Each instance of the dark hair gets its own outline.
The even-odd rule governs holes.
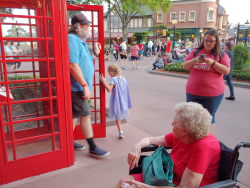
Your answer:
[[[207,36],[205,35],[211,35],[215,37],[216,39],[216,43],[215,47],[211,50],[211,54],[213,54],[215,59],[216,59],[218,54],[221,56],[219,52],[221,51],[219,36],[216,30],[212,29],[208,30],[205,34],[204,38]],[[203,40],[201,44],[195,49],[203,49],[204,47],[204,40]]]
[[[228,47],[229,51],[232,51],[232,46],[231,41],[230,43],[229,41],[224,44]]]

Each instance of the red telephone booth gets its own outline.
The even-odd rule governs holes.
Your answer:
[[[28,177],[33,176],[69,166],[74,165],[74,156],[73,139],[82,139],[83,137],[78,126],[73,133],[72,128],[72,120],[69,63],[68,58],[68,46],[67,33],[70,17],[75,13],[82,11],[92,22],[91,28],[92,34],[86,41],[91,52],[95,41],[101,42],[102,48],[100,56],[95,59],[95,73],[91,101],[91,116],[95,138],[106,136],[105,106],[105,92],[103,87],[99,81],[99,73],[104,74],[104,55],[103,50],[104,46],[103,29],[103,6],[95,6],[68,5],[68,12],[65,1],[41,0],[0,0],[0,104],[1,108],[0,113],[0,185]]]

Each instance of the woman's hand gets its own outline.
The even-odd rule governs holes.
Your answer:
[[[102,83],[106,82],[105,78],[102,74],[98,77],[100,77],[100,81],[104,82]]]
[[[138,162],[140,158],[141,150],[141,149],[138,144],[135,144],[132,149],[128,154],[128,156],[127,160],[131,170],[132,169],[134,168],[134,166],[138,166]]]
[[[124,180],[125,184],[126,183],[131,185],[127,187],[128,188],[151,188],[151,186],[134,180]],[[125,186],[122,186],[122,188],[126,188]]]
[[[209,58],[205,58],[203,61],[208,65],[211,66],[214,62],[214,60]]]

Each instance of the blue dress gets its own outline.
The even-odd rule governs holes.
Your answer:
[[[127,82],[125,78],[125,77],[120,78],[116,77],[111,77],[110,84],[114,85],[114,87],[112,90],[110,98],[109,112],[108,114],[110,119],[114,121],[115,120],[120,120],[125,119],[129,116],[128,109],[131,108],[132,108],[132,104],[128,86]]]

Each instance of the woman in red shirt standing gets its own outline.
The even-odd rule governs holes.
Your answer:
[[[183,64],[183,69],[190,69],[189,78],[186,87],[186,102],[196,102],[202,104],[204,108],[208,110],[213,117],[212,122],[212,131],[214,126],[215,120],[215,114],[222,100],[225,90],[225,86],[223,78],[223,75],[228,75],[230,71],[230,60],[227,54],[221,52],[219,36],[216,30],[211,29],[206,32],[205,36],[203,41],[199,47],[191,51],[185,60]],[[194,52],[198,52],[197,54]]]
[[[139,48],[136,43],[136,40],[135,42],[134,40],[133,45],[130,49],[131,54],[131,58],[133,67],[133,70],[135,70],[134,64],[134,60],[136,60],[136,68],[139,69],[138,64],[138,54]]]

